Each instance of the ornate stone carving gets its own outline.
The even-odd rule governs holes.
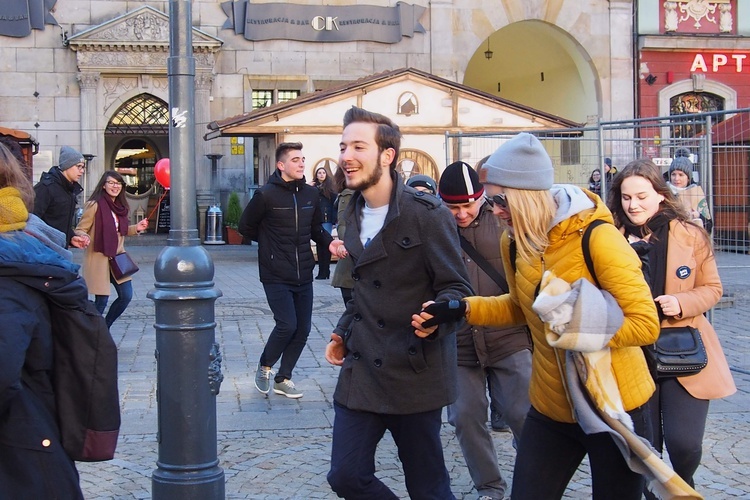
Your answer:
[[[731,11],[731,4],[727,3],[719,4],[720,16],[720,21],[719,25],[721,33],[731,33],[733,29],[733,19]]]
[[[77,74],[77,79],[82,90],[94,90],[97,88],[100,77],[100,73],[88,72],[82,72]]]
[[[678,20],[678,15],[676,10],[677,6],[677,2],[673,1],[666,1],[662,4],[665,10],[665,28],[664,26],[666,32],[673,32],[677,30]]]
[[[195,84],[196,90],[201,90],[210,91],[214,80],[214,74],[207,72],[198,72],[195,77]]]
[[[134,41],[144,41],[161,42],[168,41],[169,37],[169,25],[168,20],[162,17],[158,17],[152,12],[146,11],[128,19],[123,23],[117,24],[109,28],[98,32],[97,37],[102,40],[110,40],[117,41],[119,45],[123,42]]]

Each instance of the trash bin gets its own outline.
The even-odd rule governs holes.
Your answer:
[[[209,207],[206,213],[206,239],[204,240],[204,244],[225,244],[222,237],[223,219],[223,213],[218,205],[214,205]]]

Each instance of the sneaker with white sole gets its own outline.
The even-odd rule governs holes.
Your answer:
[[[286,396],[288,398],[292,398],[294,399],[303,397],[303,393],[296,389],[294,384],[290,379],[285,379],[281,382],[275,382],[273,388],[274,393]]]
[[[255,386],[257,390],[263,394],[268,394],[270,387],[271,380],[274,376],[274,372],[268,367],[264,367],[259,364],[256,372],[255,379]]]

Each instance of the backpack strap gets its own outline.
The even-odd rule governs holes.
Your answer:
[[[503,293],[508,293],[509,289],[506,279],[501,275],[499,271],[494,268],[462,234],[459,234],[460,241],[462,249],[466,252],[485,273],[496,283]]]
[[[581,243],[584,260],[588,270],[592,276],[597,287],[597,288],[601,288],[600,284],[597,278],[590,251],[590,239],[592,230],[602,224],[606,224],[607,222],[600,219],[597,219],[587,226],[587,227],[583,233]]]

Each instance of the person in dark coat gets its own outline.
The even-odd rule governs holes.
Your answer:
[[[71,287],[83,287],[85,299],[85,284],[77,275],[77,266],[24,231],[28,217],[28,209],[33,203],[33,188],[24,175],[18,162],[4,146],[0,145],[0,289],[0,380],[0,498],[82,499],[76,467],[63,448],[56,416],[56,399],[53,384],[53,344],[50,312],[44,295],[27,284],[39,283],[40,289],[57,287],[61,284],[50,276],[61,276]]]
[[[76,236],[74,232],[74,220],[77,204],[77,197],[84,190],[79,182],[85,170],[85,160],[82,154],[69,146],[61,146],[58,165],[53,167],[47,172],[43,173],[40,181],[34,186],[35,198],[33,213],[49,225],[66,234],[66,247],[70,245],[78,246],[80,237]]]
[[[458,363],[458,396],[456,401],[448,407],[448,419],[455,427],[458,440],[477,493],[481,498],[503,499],[507,485],[500,472],[493,440],[487,428],[488,388],[499,411],[510,425],[515,439],[519,441],[526,415],[530,407],[528,392],[531,372],[531,340],[528,328],[522,325],[502,328],[464,325],[457,331]],[[462,254],[475,293],[484,296],[495,296],[509,292],[500,251],[500,238],[502,231],[477,173],[470,165],[460,161],[450,164],[442,173],[438,187],[438,195],[453,214],[461,238]]]
[[[334,204],[336,200],[337,192],[335,183],[327,168],[324,165],[315,170],[315,176],[313,184],[319,191],[320,195],[319,200],[323,228],[330,234],[332,234],[333,228],[337,221],[337,213]],[[317,247],[318,265],[318,273],[314,279],[318,280],[330,279],[330,274],[331,254],[328,248]]]
[[[453,499],[440,436],[442,408],[456,399],[456,349],[455,324],[449,323],[423,328],[420,312],[425,303],[434,300],[458,300],[472,292],[461,256],[457,230],[450,211],[435,197],[406,186],[395,170],[400,144],[400,128],[384,116],[354,107],[346,112],[340,150],[339,167],[345,171],[347,187],[356,190],[345,213],[346,227],[344,245],[353,264],[354,291],[326,349],[326,360],[341,368],[334,396],[335,419],[333,429],[331,465],[327,478],[334,492],[341,497],[393,499],[395,494],[375,476],[375,451],[386,430],[390,431],[403,464],[407,489],[411,498]]]
[[[239,230],[246,239],[258,241],[259,275],[276,324],[269,335],[256,371],[255,386],[260,393],[267,394],[270,390],[273,377],[273,392],[291,398],[303,397],[292,381],[292,372],[305,346],[311,327],[313,292],[313,269],[315,265],[310,240],[314,240],[318,248],[329,246],[333,238],[322,226],[318,189],[307,184],[304,177],[305,166],[301,143],[280,143],[276,150],[276,170],[265,185],[257,190],[241,216]],[[278,373],[273,373],[272,366],[281,359]]]

